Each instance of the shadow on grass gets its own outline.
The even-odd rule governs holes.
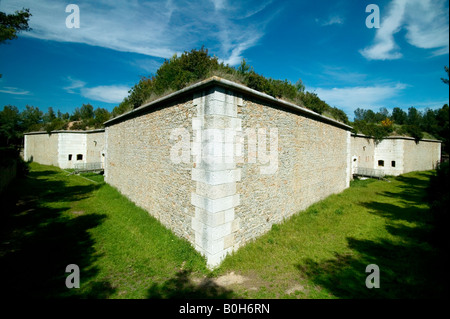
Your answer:
[[[102,223],[106,216],[97,214],[84,214],[74,217],[63,215],[62,212],[70,209],[71,203],[90,196],[97,186],[93,185],[67,186],[63,179],[59,180],[57,176],[49,177],[59,172],[50,170],[33,170],[27,178],[16,180],[1,198],[4,209],[0,216],[1,231],[0,240],[0,279],[2,283],[2,295],[7,298],[62,298],[67,297],[80,298],[106,298],[115,291],[108,282],[92,280],[99,270],[93,265],[98,257],[94,248],[94,242],[88,230],[96,227]],[[64,283],[69,273],[65,273],[66,265],[75,264],[80,267],[80,281],[81,289],[68,289]],[[50,207],[58,204],[58,208]]]
[[[326,289],[335,296],[341,298],[437,298],[447,298],[449,293],[448,286],[448,276],[446,272],[446,261],[448,253],[438,249],[433,243],[432,236],[431,216],[428,209],[420,207],[424,200],[425,191],[428,181],[420,178],[400,176],[396,179],[402,183],[396,187],[400,192],[382,192],[383,197],[396,199],[394,203],[370,202],[360,203],[370,213],[384,218],[386,222],[386,230],[395,237],[391,240],[384,238],[373,240],[364,240],[348,237],[347,242],[351,252],[347,255],[336,254],[335,257],[319,264],[311,259],[305,259],[295,266],[302,274],[306,275],[315,283]],[[368,275],[365,271],[368,264],[376,264],[380,270],[380,288],[367,289],[365,282]],[[410,226],[404,222],[414,223]]]
[[[168,280],[161,284],[153,284],[148,291],[148,298],[153,299],[225,299],[236,298],[234,292],[216,284],[213,280],[206,278],[197,284],[190,279],[191,275],[191,271],[187,270],[182,270],[177,273],[175,277]]]

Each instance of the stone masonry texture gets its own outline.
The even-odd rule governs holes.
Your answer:
[[[376,143],[374,139],[363,135],[352,135],[352,158],[356,159],[358,167],[382,170],[384,174],[395,176],[413,171],[428,170],[435,169],[437,164],[441,158],[441,141],[435,140],[424,139],[417,142],[411,137],[394,136],[388,137]]]
[[[74,168],[74,163],[91,163],[103,161],[102,153],[104,153],[105,143],[105,133],[102,128],[97,130],[83,131],[52,131],[50,134],[46,132],[34,132],[26,133],[24,139],[24,159],[28,160],[32,159],[36,162],[47,165],[53,165],[62,168]],[[81,155],[81,159],[77,161],[77,155]]]
[[[350,185],[350,127],[288,103],[222,79],[212,78],[143,106],[106,123],[106,145],[105,180],[181,237],[186,239],[206,257],[208,266],[212,268],[218,265],[226,255],[269,230],[271,226],[331,194],[340,192]]]

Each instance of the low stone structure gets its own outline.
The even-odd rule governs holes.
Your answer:
[[[350,127],[301,107],[275,98],[221,78],[213,77],[142,106],[105,123],[106,149],[105,180],[180,236],[188,240],[205,256],[210,267],[216,267],[227,254],[269,230],[271,226],[331,194],[340,192],[349,186],[351,175],[351,148]]]
[[[98,130],[80,131],[66,131],[62,130],[49,132],[33,132],[25,133],[24,140],[24,159],[28,160],[32,159],[36,162],[41,164],[57,166],[61,168],[74,168],[76,163],[89,163],[104,162],[104,157],[105,133],[103,128]]]
[[[413,171],[428,170],[435,169],[437,164],[441,158],[441,141],[437,140],[424,139],[417,141],[410,137],[394,136],[386,137],[378,143],[372,138],[367,136],[357,134],[353,134],[351,143],[352,147],[352,172],[356,173],[359,168],[365,168],[381,172],[385,175],[391,175],[395,176]]]

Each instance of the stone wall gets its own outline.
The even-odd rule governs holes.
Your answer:
[[[349,186],[350,176],[350,127],[289,103],[281,101],[229,81],[217,78],[212,78],[153,102],[105,123],[106,127],[106,155],[105,170],[106,182],[112,185],[138,205],[144,208],[179,236],[185,238],[206,257],[209,267],[217,266],[227,254],[267,231],[271,226],[331,194],[339,192]]]
[[[422,140],[417,143],[413,139],[404,140],[404,173],[414,171],[418,171],[435,169],[437,164],[441,159],[441,142],[433,140]]]
[[[361,135],[352,135],[352,157],[357,158],[357,166],[364,168],[370,168],[382,171],[386,175],[392,175],[396,176],[402,174],[413,171],[428,170],[434,169],[441,156],[441,142],[436,140],[430,140],[426,139],[416,142],[413,138],[397,136],[388,137],[376,144],[373,138]]]
[[[96,163],[100,162],[103,163],[105,158],[104,153],[105,155],[105,134],[104,130],[97,130],[91,131],[86,132],[86,163]]]
[[[57,133],[58,137],[58,166],[62,168],[74,168],[76,163],[86,163],[86,139],[87,141],[86,134],[81,131],[79,132],[65,132]]]
[[[367,168],[374,168],[374,160],[375,144],[373,139],[368,137],[358,136],[352,135],[351,139],[352,157],[356,158],[356,165],[360,167]]]
[[[35,162],[46,165],[53,165],[62,168],[74,168],[76,163],[86,163],[101,162],[102,158],[101,154],[104,152],[105,142],[105,134],[103,129],[90,131],[54,131],[49,134],[46,132],[36,132],[26,133],[24,137],[24,159],[28,160],[32,157]]]
[[[379,142],[376,146],[374,150],[374,168],[378,169],[383,170],[384,174],[396,176],[405,173],[404,166],[404,156],[405,158],[404,141],[406,140],[400,139],[390,138],[386,138]]]
[[[184,100],[173,103],[168,102],[162,103],[153,109],[149,109],[131,118],[106,127],[106,142],[105,181],[113,186],[139,206],[145,209],[153,216],[160,220],[162,224],[174,231],[179,236],[191,242],[195,240],[194,231],[191,226],[191,218],[195,215],[194,206],[190,204],[191,196],[196,186],[191,177],[192,164],[189,157],[189,163],[174,163],[170,158],[171,147],[177,142],[171,139],[172,129],[183,128],[192,133],[191,122],[196,113],[192,98],[188,100]]]
[[[263,152],[269,150],[269,131],[276,130],[278,134],[278,142],[270,146],[271,152],[276,146],[278,167],[268,174],[263,172],[263,168],[270,165],[261,163],[259,148],[257,153],[258,161],[254,164],[248,163],[248,160],[238,166],[241,170],[241,179],[237,186],[237,192],[240,196],[240,205],[236,207],[236,217],[241,223],[235,239],[237,244],[242,244],[268,231],[274,223],[278,223],[295,213],[305,209],[312,204],[332,194],[340,192],[349,186],[350,132],[341,128],[310,117],[253,99],[245,100],[239,111],[243,130],[255,131],[260,128],[266,129],[267,145],[262,145]],[[244,148],[248,149],[248,137]],[[262,144],[258,138],[258,147]]]
[[[24,136],[24,160],[28,161],[31,159],[36,162],[41,164],[48,165],[58,166],[58,134],[49,134],[45,132],[38,132],[36,133],[29,133]]]

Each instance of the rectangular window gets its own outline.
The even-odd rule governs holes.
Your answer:
[[[72,159],[72,154],[69,154],[68,156],[68,160],[71,161]]]
[[[378,166],[383,167],[384,167],[384,161],[382,160],[378,160]]]
[[[391,166],[394,167],[396,166],[396,162],[395,161],[391,161]]]
[[[82,160],[83,159],[83,155],[81,154],[77,154],[77,160]]]

